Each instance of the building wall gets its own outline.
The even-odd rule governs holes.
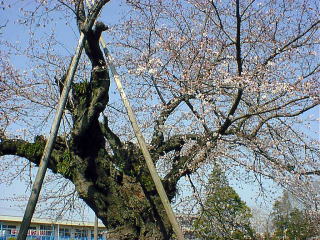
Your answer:
[[[43,221],[41,222],[31,222],[30,227],[28,233],[27,239],[42,240],[66,240],[70,239],[79,240],[93,240],[94,230],[94,225],[78,224],[68,225],[64,223],[55,222],[55,223]],[[22,221],[10,221],[7,219],[1,219],[0,215],[0,240],[4,240],[13,239],[17,237],[20,227]],[[103,227],[98,227],[98,240],[106,240],[106,229]]]

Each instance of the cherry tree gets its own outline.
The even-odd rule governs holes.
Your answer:
[[[308,114],[319,107],[319,24],[319,7],[314,0],[267,1],[249,0],[220,1],[200,0],[128,0],[123,2],[127,11],[120,21],[110,26],[106,36],[117,66],[147,142],[154,162],[158,167],[170,201],[175,202],[180,196],[179,181],[185,177],[191,180],[202,171],[217,162],[226,169],[241,169],[251,172],[258,180],[260,176],[271,179],[283,186],[297,191],[304,200],[317,204],[320,197],[311,181],[319,174],[320,168],[318,142],[307,127],[314,118],[308,118]],[[47,181],[55,184],[65,178],[74,186],[70,193],[64,188],[66,183],[62,180],[59,190],[46,190],[44,198],[49,191],[71,199],[77,195],[95,212],[109,230],[110,238],[121,239],[169,239],[172,235],[172,230],[133,133],[121,102],[110,81],[107,63],[98,42],[101,32],[107,30],[106,23],[98,22],[86,35],[85,55],[81,60],[65,112],[65,118],[48,166],[53,173]],[[23,16],[19,20],[20,25],[31,30],[22,47],[6,39],[1,39],[1,44],[6,47],[0,51],[1,59],[0,123],[1,131],[0,156],[14,155],[27,160],[2,157],[2,182],[9,178],[8,171],[16,171],[15,177],[27,172],[29,162],[39,164],[52,114],[62,88],[71,53],[66,50],[86,21],[89,11],[83,1],[58,0],[54,1],[37,1],[28,9],[21,9]],[[21,72],[12,59],[18,54],[25,56],[29,67]],[[65,39],[61,39],[61,24],[65,20],[67,29],[74,29]],[[196,192],[198,186],[192,184],[192,190]]]

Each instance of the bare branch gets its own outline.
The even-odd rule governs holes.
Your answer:
[[[151,143],[155,148],[161,144],[162,144],[164,139],[163,132],[163,128],[165,123],[167,119],[170,115],[180,104],[182,102],[187,99],[187,100],[193,98],[193,96],[191,95],[184,95],[174,98],[166,104],[163,108],[163,110],[160,114],[155,123],[156,124],[155,126],[153,135]]]
[[[219,23],[218,25],[222,31],[228,38],[232,43],[236,43],[235,42],[225,30],[220,16],[219,10],[217,8],[216,3],[215,5],[214,0],[210,1],[210,2],[214,8],[216,14],[218,18]]]
[[[308,171],[300,173],[300,175],[319,175],[320,177],[320,170],[316,170],[314,171]]]
[[[237,22],[236,31],[236,57],[238,73],[238,76],[241,77],[242,73],[242,68],[243,62],[242,64],[241,47],[241,24],[240,5],[239,0],[236,0],[236,24]],[[233,122],[229,118],[234,115],[240,103],[243,94],[243,90],[242,88],[238,88],[235,98],[230,110],[229,111],[226,119],[219,129],[218,132],[219,134],[223,135]]]
[[[267,58],[264,62],[263,65],[267,65],[269,61],[273,60],[275,57],[284,52],[294,43],[301,39],[302,38],[308,33],[316,27],[320,22],[320,20],[319,20],[314,23],[302,33],[298,35],[281,47],[274,50],[274,53]]]
[[[185,102],[192,112],[201,123],[203,127],[208,135],[212,132],[211,131],[205,122],[203,118],[194,108],[192,104],[191,104],[189,100],[185,100]]]
[[[176,135],[170,138],[164,142],[157,148],[155,150],[158,154],[162,155],[165,153],[167,153],[175,150],[176,151],[180,151],[182,147],[186,142],[190,140],[201,141],[203,138],[204,137],[198,134],[186,134],[184,135]]]
[[[101,130],[104,135],[108,141],[117,160],[121,161],[123,165],[124,162],[125,163],[128,157],[128,154],[121,141],[119,137],[109,128],[108,124],[108,120],[106,116],[104,116],[103,123],[104,124],[100,124]]]

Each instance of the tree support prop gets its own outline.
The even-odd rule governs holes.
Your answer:
[[[37,174],[35,179],[24,215],[20,230],[18,236],[17,240],[25,240],[27,235],[28,230],[39,196],[45,175],[50,157],[53,147],[59,128],[66,103],[67,99],[71,86],[81,55],[84,45],[85,35],[89,29],[91,29],[103,5],[107,3],[109,0],[101,0],[91,8],[91,13],[86,20],[80,35],[78,43],[75,54],[73,57],[67,73],[67,75],[64,83],[64,87],[60,97],[57,109],[53,123],[51,129],[49,138],[47,142],[42,156]]]
[[[36,178],[33,184],[32,189],[24,215],[22,222],[17,239],[18,240],[25,240],[27,235],[28,230],[39,196],[45,175],[47,168],[48,163],[59,128],[61,122],[62,116],[67,100],[68,94],[70,90],[74,75],[77,68],[80,57],[83,49],[84,41],[84,35],[85,34],[81,33],[76,50],[76,52],[72,59],[67,75],[58,105],[54,120],[51,129],[49,138],[46,143],[45,147],[40,163],[37,173]]]
[[[155,185],[160,198],[170,222],[176,235],[178,240],[184,240],[184,237],[182,231],[171,207],[170,202],[168,198],[162,183],[158,174],[155,167],[148,149],[143,136],[137,123],[137,121],[128,99],[127,98],[121,82],[119,74],[117,72],[113,63],[113,60],[107,48],[106,43],[102,37],[100,39],[107,61],[108,65],[113,76],[121,96],[121,98],[126,108],[128,115],[130,121],[137,139],[142,152]]]

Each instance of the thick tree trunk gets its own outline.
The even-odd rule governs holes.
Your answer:
[[[129,166],[128,164],[125,169],[117,169],[115,163],[118,162],[110,158],[105,152],[104,146],[105,142],[102,137],[101,132],[96,130],[100,129],[98,125],[95,130],[89,130],[94,133],[92,136],[85,136],[86,142],[83,138],[78,148],[74,142],[74,149],[71,154],[71,166],[68,172],[71,180],[75,185],[80,196],[96,213],[106,226],[110,232],[109,238],[114,239],[168,239],[171,234],[171,227],[168,220],[151,178],[147,170],[143,165],[143,159],[139,150],[133,145],[128,145],[132,154],[127,154],[127,162],[133,164]],[[101,149],[96,147],[101,145]],[[130,171],[130,175],[125,174]],[[99,138],[101,142],[97,141]]]
[[[78,149],[77,144],[69,145],[73,148],[68,148],[63,138],[58,138],[48,166],[54,173],[59,173],[73,182],[79,195],[93,210],[106,226],[110,235],[108,239],[169,239],[172,234],[172,230],[159,197],[156,192],[155,187],[147,170],[142,163],[142,156],[134,144],[128,144],[126,149],[122,149],[128,153],[127,160],[133,164],[131,166],[127,165],[125,169],[120,169],[116,164],[117,160],[113,159],[106,153],[104,148],[94,148],[92,142],[98,145],[95,138],[88,138],[88,141],[83,142],[79,145],[83,149]],[[37,137],[35,143],[31,143],[21,140],[13,140],[3,139],[0,145],[0,155],[10,155],[12,154],[27,158],[38,165],[46,141],[41,137]],[[130,171],[130,175],[124,173]],[[95,135],[99,132],[95,130]]]

